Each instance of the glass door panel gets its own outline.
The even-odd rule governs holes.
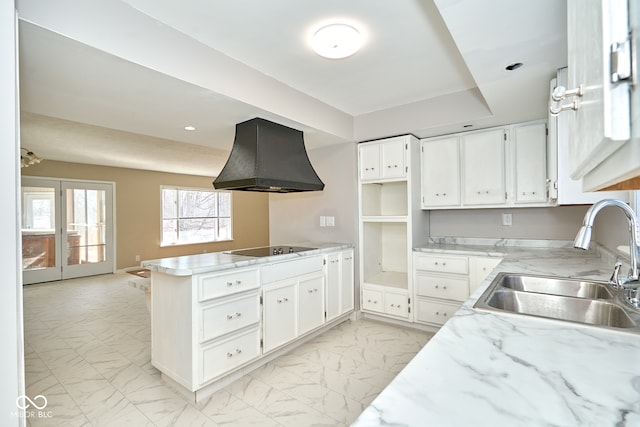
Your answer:
[[[101,183],[77,181],[64,181],[24,177],[22,181],[22,211],[23,283],[27,284],[100,274],[110,273],[114,271],[113,230],[113,185],[109,183]]]
[[[64,216],[66,223],[64,230],[66,236],[63,247],[66,258],[66,266],[63,270],[63,278],[69,278],[113,272],[112,240],[112,184],[77,182],[62,182],[65,197],[64,210]]]
[[[60,183],[56,181],[29,178],[25,178],[21,187],[22,205],[22,264],[25,284],[54,280],[60,280],[60,267],[59,235],[56,231],[60,229],[59,224],[58,205],[60,190]]]

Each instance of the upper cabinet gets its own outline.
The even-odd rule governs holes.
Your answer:
[[[543,120],[512,125],[421,140],[421,205],[423,209],[456,209],[465,208],[550,206],[556,202],[549,195],[548,162],[546,124]]]
[[[570,128],[571,178],[583,180],[583,188],[588,191],[604,189],[612,186],[616,189],[640,189],[640,128],[640,91],[632,89],[633,73],[637,73],[637,57],[632,54],[632,46],[640,45],[640,2],[623,0],[568,0],[567,6],[568,26],[568,85],[556,89],[551,109],[570,117]]]
[[[406,159],[407,143],[405,137],[398,137],[394,138],[389,138],[386,143],[374,142],[364,144],[359,148],[360,181],[371,181],[393,179],[397,179],[406,177],[407,171]]]
[[[485,205],[498,205],[506,203],[505,172],[505,149],[504,142],[507,137],[503,128],[497,128],[463,134],[461,138],[462,170],[463,178],[462,201],[464,205],[472,206]]]
[[[421,176],[422,204],[427,206],[448,207],[456,206],[460,204],[460,171],[459,167],[460,147],[459,136],[452,136],[450,137],[430,139],[428,143],[423,143],[421,147],[421,169],[423,172]]]
[[[626,201],[630,201],[630,191],[597,191],[587,192],[583,191],[582,179],[572,180],[570,167],[571,159],[569,143],[571,122],[573,118],[571,114],[564,113],[555,115],[549,114],[549,152],[557,156],[551,163],[550,173],[552,197],[557,199],[557,205],[590,204],[606,198],[611,198]],[[550,86],[551,93],[559,86],[566,87],[568,71],[566,67],[558,70],[556,79],[552,80]]]

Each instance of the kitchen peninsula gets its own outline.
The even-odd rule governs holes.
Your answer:
[[[508,246],[510,242],[498,241],[491,245],[468,244],[467,239],[437,239],[416,251],[439,254],[472,253],[479,255],[501,254],[504,258],[467,301],[360,416],[353,426],[401,425],[406,426],[622,426],[640,425],[640,374],[637,367],[640,360],[640,335],[621,330],[605,329],[574,323],[477,310],[472,307],[499,272],[523,273],[605,280],[610,276],[616,258],[599,247],[586,252],[575,250],[571,245],[540,247]]]
[[[349,244],[335,243],[304,243],[295,245],[193,255],[145,261],[141,265],[151,270],[151,296],[152,364],[161,371],[163,379],[193,401],[200,401],[227,384],[318,334],[348,319],[354,312],[353,246]]]

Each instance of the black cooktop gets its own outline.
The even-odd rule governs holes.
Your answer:
[[[237,255],[257,257],[265,257],[269,256],[293,253],[306,251],[316,249],[316,248],[303,247],[291,246],[268,246],[266,247],[261,247],[228,251],[224,253],[227,253]]]

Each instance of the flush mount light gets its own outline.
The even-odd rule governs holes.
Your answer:
[[[472,124],[467,124],[463,125],[463,128],[469,128],[473,126]]]
[[[314,51],[320,56],[331,59],[340,59],[348,57],[358,52],[362,45],[362,36],[356,28],[350,25],[341,23],[334,23],[322,27],[313,34],[311,41],[311,45]]]
[[[190,131],[194,131],[196,128],[194,126],[188,125],[184,127],[184,130]]]
[[[523,66],[523,63],[519,62],[517,62],[515,63],[510,64],[504,68],[507,70],[510,71],[518,70],[517,69]]]

